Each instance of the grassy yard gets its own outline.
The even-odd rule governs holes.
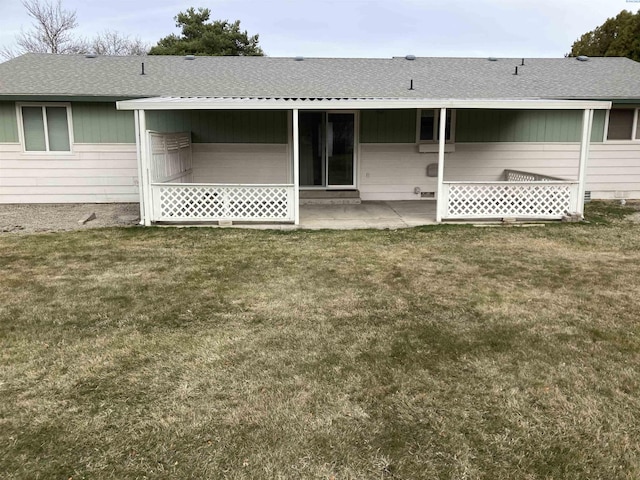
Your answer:
[[[0,479],[266,478],[375,479],[640,479],[640,226],[623,221],[624,209],[590,205],[593,224],[519,228],[436,227],[395,231],[275,232],[242,230],[134,228],[23,236],[0,236]]]

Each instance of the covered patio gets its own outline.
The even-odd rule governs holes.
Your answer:
[[[494,220],[506,217],[535,220],[558,220],[567,214],[583,216],[586,173],[594,110],[608,110],[611,102],[576,100],[459,100],[348,98],[293,98],[159,97],[117,102],[118,109],[134,110],[137,136],[141,214],[145,226],[155,223],[219,223],[246,222],[303,225],[314,222],[322,228],[339,228],[343,222],[365,228],[387,223],[389,228],[454,220]],[[299,115],[301,111],[360,111],[369,110],[432,109],[444,120],[449,110],[465,109],[502,110],[548,110],[583,111],[575,178],[559,178],[523,170],[505,169],[496,180],[471,181],[447,174],[446,159],[446,121],[439,122],[439,134],[431,152],[436,155],[437,187],[433,200],[420,200],[413,202],[367,202],[362,207],[342,206],[338,209],[322,205],[300,207],[301,176]],[[282,178],[287,181],[276,183],[208,183],[194,177],[190,132],[170,133],[150,130],[147,126],[147,111],[191,111],[196,110],[257,111],[288,111],[289,137],[285,147],[289,160]],[[261,153],[257,152],[254,160],[259,160]],[[358,172],[354,166],[354,179]]]

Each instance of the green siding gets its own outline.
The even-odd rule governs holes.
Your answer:
[[[591,142],[603,142],[604,136],[604,131],[606,116],[606,110],[595,110],[594,113],[592,128]]]
[[[19,142],[16,111],[15,103],[11,102],[0,102],[0,143],[15,143]]]
[[[117,111],[114,103],[85,103],[73,102],[72,107],[74,138],[75,143],[90,143],[94,144],[107,143],[136,143],[135,134],[134,115],[132,111]]]
[[[583,110],[458,110],[456,114],[456,142],[579,142],[581,137]],[[595,111],[591,142],[602,142],[605,115],[605,111]]]
[[[399,110],[362,110],[360,116],[360,143],[416,143],[416,128],[417,114],[416,110],[408,109],[403,109]]]
[[[284,111],[256,110],[245,111],[233,110],[195,110],[191,111],[150,111],[146,112],[147,128],[162,132],[179,132],[184,131],[192,133],[192,142],[197,143],[255,143],[284,144],[288,143],[288,123],[287,118],[288,112]]]

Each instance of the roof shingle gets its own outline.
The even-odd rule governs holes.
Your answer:
[[[519,66],[518,76],[513,74],[521,59],[448,58],[384,59],[354,58],[305,58],[302,62],[291,58],[257,57],[196,57],[195,61],[176,56],[121,57],[103,56],[92,58],[76,55],[27,54],[0,64],[0,95],[139,97],[168,96],[212,96],[225,97],[240,96],[296,98],[319,97],[362,97],[455,99],[523,99],[536,98],[559,99],[640,99],[640,63],[624,58],[591,58],[587,61],[578,61],[574,58],[551,59],[547,58],[525,59],[525,66]],[[145,75],[141,75],[141,62],[145,63]],[[412,79],[415,90],[408,90]]]

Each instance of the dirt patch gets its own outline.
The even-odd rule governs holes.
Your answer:
[[[139,223],[139,205],[134,203],[127,203],[123,204],[18,204],[0,205],[0,234],[26,234],[59,231],[81,230],[101,227],[134,225]],[[95,213],[96,218],[84,224],[78,223],[87,218],[91,213]]]

